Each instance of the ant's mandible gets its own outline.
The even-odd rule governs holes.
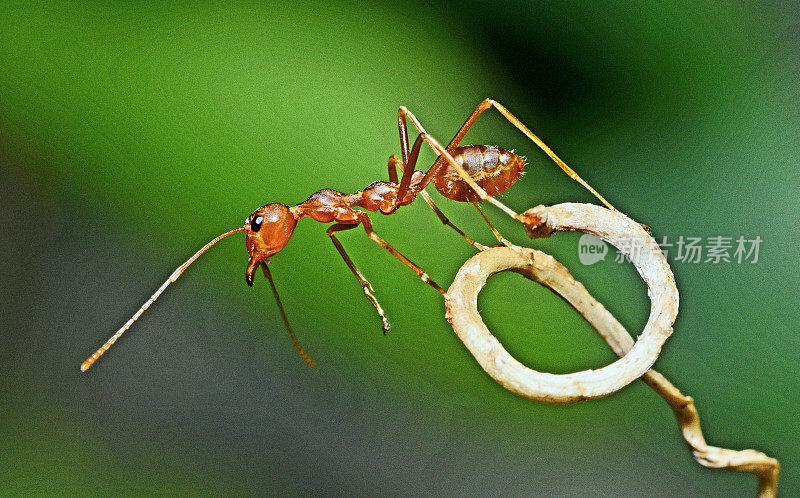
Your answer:
[[[415,116],[404,107],[400,107],[398,115],[402,160],[392,154],[388,163],[389,181],[376,181],[360,192],[349,195],[330,189],[320,190],[298,205],[290,207],[277,203],[267,204],[259,208],[245,220],[244,226],[217,236],[179,267],[172,274],[139,310],[102,346],[80,366],[85,372],[140,316],[201,254],[221,239],[241,231],[246,232],[246,247],[250,257],[246,272],[246,282],[252,286],[256,270],[261,267],[271,286],[286,328],[297,351],[309,365],[314,366],[314,361],[299,343],[289,323],[267,264],[270,257],[281,251],[289,241],[299,219],[307,217],[323,223],[335,223],[325,231],[359,282],[365,294],[380,316],[385,334],[390,326],[370,284],[353,263],[336,236],[337,232],[362,226],[370,238],[415,272],[422,280],[444,296],[446,292],[420,268],[374,232],[369,215],[363,210],[391,214],[401,207],[410,204],[421,194],[443,223],[453,228],[471,244],[480,249],[486,249],[450,222],[424,190],[431,181],[442,195],[453,200],[473,203],[501,243],[508,243],[491,224],[479,206],[478,201],[490,201],[515,219],[520,219],[519,215],[493,197],[507,190],[522,174],[526,159],[512,152],[492,146],[474,145],[458,146],[470,128],[485,110],[494,107],[509,121],[545,152],[562,170],[589,190],[611,210],[615,208],[571,169],[546,145],[502,105],[487,98],[478,105],[445,148],[427,133]],[[439,155],[427,172],[414,170],[424,141]],[[419,134],[409,150],[407,120],[411,121]],[[402,172],[402,178],[398,178],[398,167]]]

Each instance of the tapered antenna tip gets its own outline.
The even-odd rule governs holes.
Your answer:
[[[98,358],[104,353],[104,349],[102,348],[96,352],[84,361],[81,365],[81,372],[84,372],[89,369]],[[105,347],[106,350],[109,347]],[[107,346],[111,346],[107,344]]]
[[[241,227],[222,234],[214,238],[174,271],[173,273],[138,311],[99,349],[82,363],[80,371],[84,372],[93,365],[93,363],[111,347],[117,340],[139,317],[145,311],[152,305],[165,289],[181,275],[192,262],[193,262],[208,249],[220,240],[234,233],[244,231],[247,227]]]

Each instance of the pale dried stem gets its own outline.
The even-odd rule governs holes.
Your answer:
[[[650,368],[660,352],[661,345],[669,334],[677,312],[678,298],[671,272],[656,243],[642,227],[618,212],[586,204],[562,204],[546,208],[540,205],[521,216],[531,237],[546,237],[556,231],[578,230],[594,234],[615,245],[629,257],[647,284],[651,300],[651,317],[641,336],[636,342],[625,329],[557,260],[546,254],[532,249],[497,247],[481,252],[465,263],[448,291],[447,315],[457,334],[484,369],[500,384],[519,395],[542,401],[561,403],[607,395],[620,389],[639,376],[668,402],[673,410],[684,437],[698,462],[707,467],[753,472],[759,479],[758,494],[763,497],[775,496],[779,471],[778,461],[754,450],[736,451],[710,446],[705,442],[692,398],[684,395],[663,376]],[[601,335],[620,359],[600,369],[561,375],[537,372],[524,366],[511,356],[488,330],[477,312],[477,295],[488,277],[503,270],[515,271],[553,290],[578,311]],[[648,348],[639,346],[657,338]],[[612,371],[615,364],[621,367]],[[623,236],[629,240],[623,244]]]
[[[671,333],[678,307],[678,294],[671,271],[659,247],[640,226],[620,213],[590,205],[562,204],[548,210],[558,210],[568,227],[593,233],[622,248],[628,247],[624,241],[637,237],[637,252],[629,251],[629,256],[647,285],[651,301],[650,317],[639,339],[628,354],[603,368],[560,375],[538,372],[523,365],[511,356],[488,330],[477,311],[477,295],[491,274],[511,268],[535,280],[542,279],[549,285],[557,285],[564,274],[551,272],[553,267],[545,254],[520,248],[502,252],[495,248],[482,252],[463,265],[447,293],[447,317],[451,322],[456,333],[485,370],[498,382],[513,392],[532,399],[557,403],[567,403],[604,396],[614,392],[640,377],[653,365],[664,343]],[[607,313],[601,306],[591,311],[598,314]]]

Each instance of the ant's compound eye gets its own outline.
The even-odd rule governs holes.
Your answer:
[[[252,220],[250,225],[251,229],[251,231],[256,232],[258,232],[262,226],[263,218],[262,216],[257,216]]]

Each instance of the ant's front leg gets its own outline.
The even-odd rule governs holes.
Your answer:
[[[347,265],[353,273],[359,282],[366,296],[378,312],[382,322],[383,333],[386,334],[389,330],[391,326],[385,315],[383,310],[374,294],[374,290],[371,285],[352,261],[335,235],[335,232],[356,228],[359,224],[346,224],[338,223],[329,227],[326,232],[330,238]]]

